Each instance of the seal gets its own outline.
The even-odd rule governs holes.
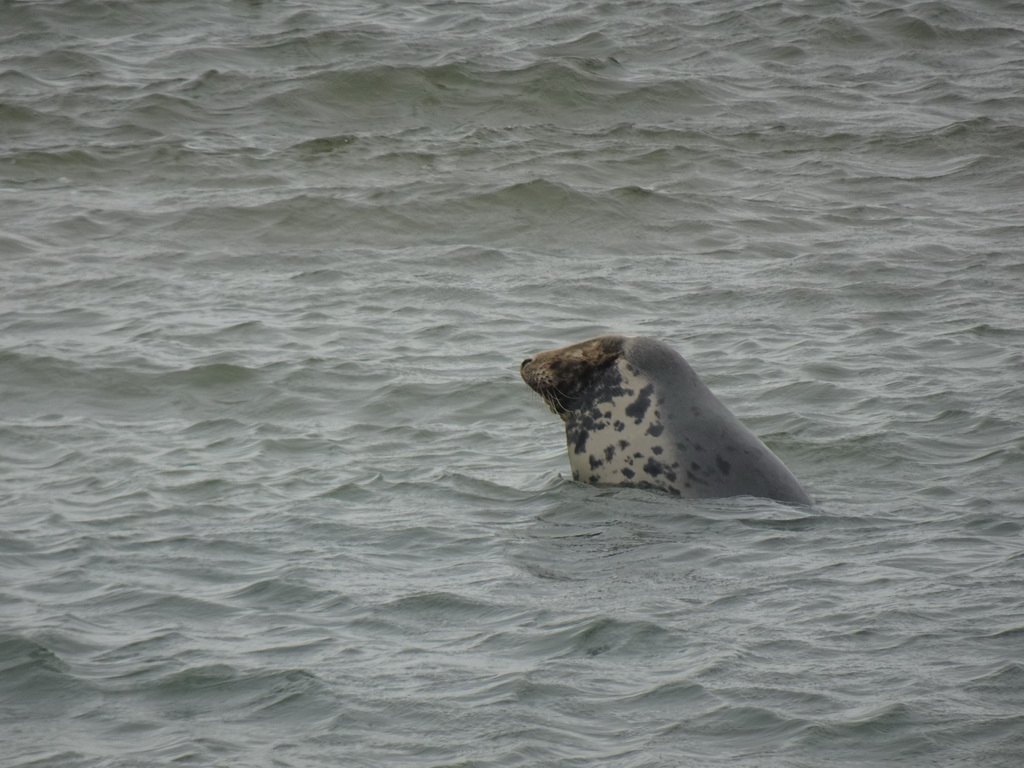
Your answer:
[[[715,498],[747,495],[806,505],[813,502],[781,460],[713,394],[684,359],[666,344],[648,337],[606,335],[536,354],[522,362],[521,373],[524,380],[565,423],[570,465],[575,480],[602,486],[654,488],[685,498]]]

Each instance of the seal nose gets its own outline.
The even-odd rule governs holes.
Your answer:
[[[527,366],[534,359],[531,357],[523,360],[521,364],[521,370]]]

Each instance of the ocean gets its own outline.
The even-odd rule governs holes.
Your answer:
[[[1011,0],[684,0],[435,2],[0,0],[0,765],[20,768],[530,766],[801,768],[885,766],[1017,768],[1024,756],[1024,6]],[[610,331],[656,337],[681,352],[716,394],[781,457],[816,501],[810,509],[750,498],[687,501],[640,489],[599,488],[571,481],[562,424],[518,377],[522,358]]]

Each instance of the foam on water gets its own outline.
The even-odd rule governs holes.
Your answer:
[[[1014,2],[708,3],[148,3],[73,1],[0,4],[0,504],[0,704],[6,765],[19,766],[207,765],[1016,766],[1024,749],[1022,712],[1024,395],[1020,189],[1024,188],[1023,14]],[[809,511],[746,498],[689,503],[638,490],[601,490],[569,482],[562,427],[517,378],[524,355],[610,331],[653,335],[675,345],[720,397],[786,462],[819,503]]]

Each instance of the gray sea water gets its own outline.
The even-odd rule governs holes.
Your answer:
[[[0,765],[57,768],[168,766],[730,766],[1020,766],[1024,752],[1024,7],[1015,0],[681,0],[438,2],[0,0]],[[644,490],[604,490],[570,481],[561,424],[517,377],[526,355],[612,330],[668,341],[791,468],[817,501],[809,510],[750,498],[687,502]]]

